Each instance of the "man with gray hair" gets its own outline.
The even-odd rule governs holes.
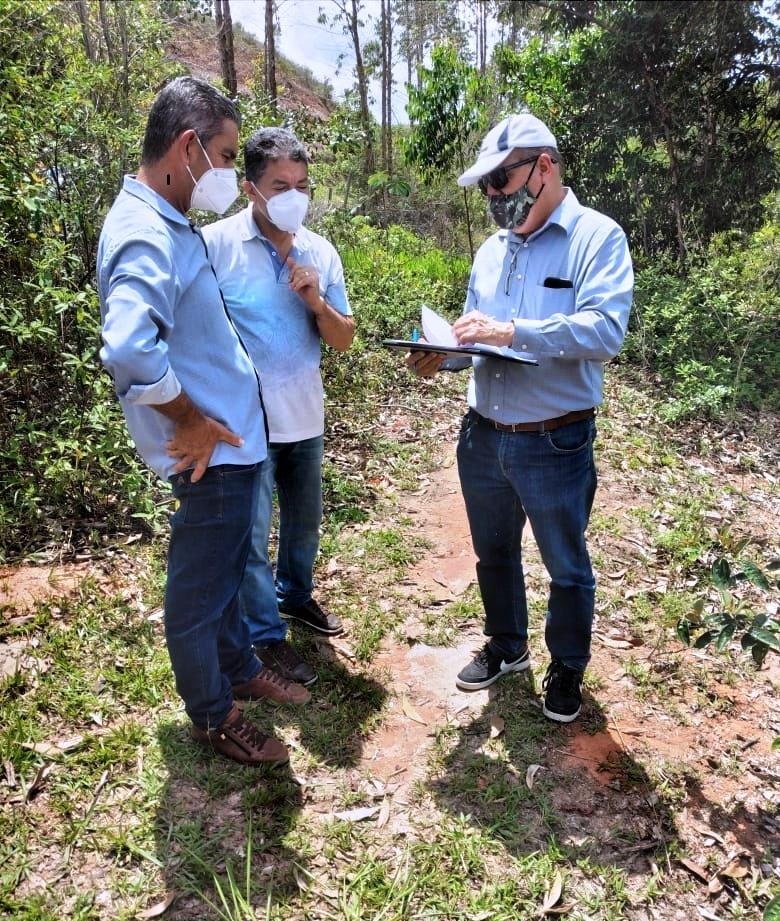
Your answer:
[[[267,449],[262,399],[253,364],[228,319],[200,232],[185,216],[190,207],[223,213],[238,195],[235,165],[238,142],[238,114],[232,102],[203,80],[183,76],[169,83],[157,96],[148,118],[139,173],[128,176],[103,225],[98,251],[97,274],[103,324],[101,358],[111,374],[135,445],[150,467],[170,482],[178,505],[172,517],[165,602],[165,636],[178,690],[193,725],[192,737],[225,756],[249,765],[287,762],[285,745],[262,734],[241,712],[234,700],[267,697],[279,702],[304,703],[310,698],[306,689],[265,670],[254,652],[236,600],[249,548],[259,477]]]
[[[251,550],[238,598],[259,659],[287,680],[307,685],[317,680],[314,670],[287,641],[287,626],[280,613],[321,634],[337,634],[342,628],[339,619],[328,612],[312,597],[314,564],[318,550],[322,508],[322,472],[324,420],[324,401],[320,367],[321,340],[340,352],[349,348],[354,331],[340,257],[328,241],[303,226],[309,203],[308,153],[294,134],[287,129],[274,127],[256,130],[245,144],[245,191],[250,201],[245,211],[204,228],[210,258],[225,297],[227,309],[258,370],[262,382],[270,433],[269,454],[261,475],[260,493]],[[268,550],[275,485],[279,503],[279,536],[275,580]]]
[[[597,484],[593,453],[596,407],[602,402],[603,364],[618,353],[625,335],[632,298],[633,274],[625,234],[611,218],[580,205],[572,190],[562,184],[561,158],[555,137],[541,120],[528,113],[506,117],[484,137],[476,163],[459,177],[459,185],[478,184],[499,230],[483,244],[474,259],[463,315],[452,325],[457,342],[502,346],[538,361],[538,367],[475,356],[457,454],[460,478],[474,547],[488,642],[456,677],[458,686],[469,691],[487,687],[503,676],[529,668],[528,619],[521,548],[523,527],[529,521],[550,579],[545,636],[551,659],[544,681],[543,714],[557,722],[570,722],[580,714],[583,673],[589,660],[596,585],[584,537]],[[414,352],[408,362],[421,377],[435,374],[443,364],[442,356]],[[451,360],[443,367],[455,370],[458,366]]]

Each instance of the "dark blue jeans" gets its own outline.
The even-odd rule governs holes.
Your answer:
[[[287,624],[279,617],[279,606],[293,608],[304,604],[312,597],[314,565],[319,547],[319,532],[322,516],[322,479],[323,435],[295,442],[270,444],[260,477],[259,496],[250,552],[239,596],[241,613],[248,625],[252,642],[259,645],[270,644],[286,638]],[[279,513],[279,534],[276,573],[275,577],[268,550],[272,516],[274,487],[278,493]]]
[[[179,505],[172,517],[165,602],[165,633],[177,689],[194,724],[203,729],[215,728],[223,722],[233,703],[231,685],[248,681],[259,672],[261,665],[252,648],[248,629],[240,615],[237,597],[251,543],[261,464],[249,465],[221,465],[210,467],[196,484],[190,482],[191,470],[174,476],[170,480]]]
[[[499,432],[470,410],[463,419],[457,453],[459,473],[477,562],[477,575],[485,613],[485,634],[490,637],[491,648],[509,661],[526,645],[528,631],[528,616],[520,541],[525,524],[529,520],[550,580],[545,637],[550,654],[570,666],[584,669],[589,659],[595,591],[595,584],[585,538],[597,480],[592,448],[596,432],[594,419],[581,420],[547,433]]]

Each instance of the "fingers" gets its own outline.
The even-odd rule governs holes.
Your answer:
[[[190,482],[194,484],[198,482],[206,471],[208,466],[208,458],[204,460],[200,460],[196,463],[190,478]]]
[[[220,423],[215,423],[217,438],[217,440],[225,442],[235,447],[239,447],[243,446],[243,438],[230,430]]]
[[[406,360],[407,366],[419,377],[432,377],[438,372],[445,357],[442,354],[422,352],[415,352],[409,354]]]

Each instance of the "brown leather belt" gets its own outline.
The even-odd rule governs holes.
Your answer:
[[[513,432],[533,432],[542,433],[555,430],[565,425],[593,417],[596,413],[594,408],[572,411],[564,415],[551,419],[535,422],[526,422],[511,424],[504,424],[485,417],[475,411],[471,410],[481,421],[500,431]]]

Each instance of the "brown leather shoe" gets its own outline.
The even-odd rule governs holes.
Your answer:
[[[305,704],[311,700],[311,694],[300,684],[286,680],[269,667],[265,665],[259,673],[249,681],[232,687],[233,697],[240,700],[252,700],[267,698],[279,703]]]
[[[259,729],[246,719],[238,708],[235,703],[220,728],[209,731],[196,727],[192,727],[192,738],[201,744],[208,745],[221,755],[246,765],[285,764],[289,761],[288,751],[282,743],[261,733]]]

